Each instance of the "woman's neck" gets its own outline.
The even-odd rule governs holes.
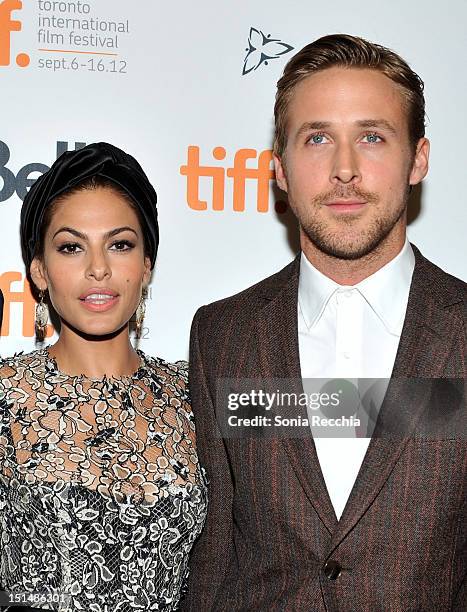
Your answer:
[[[109,337],[84,337],[63,325],[58,342],[48,348],[49,355],[55,359],[60,370],[65,373],[73,376],[82,375],[92,378],[101,378],[105,376],[111,376],[116,377],[130,375],[137,370],[140,364],[140,358],[130,342],[127,326],[118,333]]]

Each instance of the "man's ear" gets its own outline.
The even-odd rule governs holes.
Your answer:
[[[46,278],[44,265],[42,261],[36,257],[32,261],[30,267],[30,274],[31,278],[38,289],[44,291],[46,290],[48,285]]]
[[[276,182],[281,189],[286,192],[288,191],[287,180],[283,160],[275,153],[273,153],[273,157],[275,169],[275,174]]]
[[[421,182],[428,172],[430,145],[428,138],[421,138],[417,144],[416,151],[409,179],[409,185],[415,185]]]

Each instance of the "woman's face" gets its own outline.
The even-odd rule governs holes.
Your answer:
[[[64,325],[89,335],[112,334],[125,326],[137,308],[143,287],[150,281],[150,259],[144,256],[144,244],[141,226],[135,211],[114,189],[101,187],[71,194],[58,203],[45,235],[43,260],[34,259],[31,265],[31,276],[38,288],[43,290],[48,289],[52,304]]]

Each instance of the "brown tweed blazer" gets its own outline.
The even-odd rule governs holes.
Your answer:
[[[190,383],[197,428],[199,457],[210,478],[210,506],[206,527],[194,549],[188,591],[180,609],[199,612],[281,611],[286,612],[438,612],[467,610],[467,511],[466,498],[467,451],[465,432],[428,439],[373,437],[342,516],[338,522],[321,471],[312,437],[272,439],[221,439],[214,413],[226,407],[216,406],[216,379],[221,378],[300,378],[297,321],[299,257],[280,272],[237,295],[201,308],[194,317],[191,339]],[[465,318],[466,284],[433,265],[414,247],[416,262],[404,325],[392,375],[393,382],[410,377],[425,377],[427,390],[436,378],[457,378],[463,388],[466,373]],[[415,423],[426,403],[416,401],[405,409]],[[338,578],[329,571],[334,561],[341,570]],[[378,419],[384,419],[386,400]],[[465,418],[465,404],[459,409]]]

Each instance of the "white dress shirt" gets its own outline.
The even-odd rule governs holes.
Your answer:
[[[396,257],[375,273],[354,286],[344,286],[338,284],[320,272],[310,263],[302,252],[300,267],[298,299],[298,327],[301,374],[303,379],[316,378],[373,378],[390,379],[404,321],[415,260],[411,246],[407,240]],[[338,519],[341,515],[355,481],[371,438],[315,438],[316,449],[327,488]]]

